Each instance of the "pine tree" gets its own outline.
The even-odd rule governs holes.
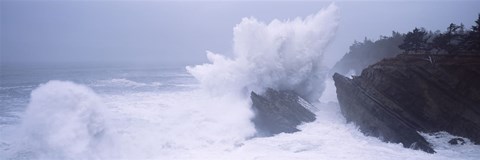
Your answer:
[[[402,44],[399,45],[399,48],[405,51],[405,53],[409,53],[412,52],[417,53],[421,51],[427,52],[429,49],[427,41],[430,38],[424,28],[416,28],[412,31],[407,33],[404,40]]]
[[[446,33],[441,33],[434,37],[431,44],[432,48],[436,50],[437,52],[444,51],[449,54],[451,54],[458,53],[460,50],[464,40],[464,28],[463,24],[459,25],[458,25],[451,23],[447,29]]]
[[[480,13],[478,16],[478,19],[475,21],[476,25],[472,26],[471,30],[466,37],[464,43],[465,47],[468,51],[475,52],[480,54]]]

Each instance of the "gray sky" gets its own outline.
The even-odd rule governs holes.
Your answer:
[[[0,63],[5,64],[66,63],[145,64],[178,64],[185,65],[206,62],[205,50],[210,50],[217,53],[231,54],[233,27],[240,22],[242,17],[255,17],[260,20],[268,22],[275,18],[282,19],[292,19],[298,16],[304,16],[315,13],[322,8],[328,6],[329,2],[314,2],[310,1],[298,2],[172,2],[146,1],[139,2],[125,1],[88,1],[84,2],[76,1],[71,2],[57,1],[14,1],[0,0],[0,7],[0,55]],[[392,30],[406,33],[416,27],[424,27],[430,30],[444,30],[451,23],[463,23],[468,27],[472,26],[480,11],[480,1],[436,1],[380,2],[376,1],[366,2],[343,2],[335,2],[339,9],[340,23],[336,38],[328,49],[327,54],[326,65],[332,65],[347,52],[349,47],[354,40],[361,40],[365,37],[376,39],[381,35],[390,35]]]

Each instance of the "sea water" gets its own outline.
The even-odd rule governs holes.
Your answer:
[[[447,142],[456,136],[443,132],[422,134],[433,146],[437,153],[431,154],[421,151],[403,148],[402,144],[386,143],[376,138],[363,135],[354,124],[346,122],[340,111],[333,81],[328,76],[328,68],[322,64],[325,50],[334,37],[339,23],[336,5],[332,4],[319,12],[303,18],[299,17],[292,20],[279,20],[275,19],[268,23],[260,21],[252,17],[242,19],[233,29],[233,57],[207,51],[208,63],[196,65],[168,67],[163,66],[151,67],[140,67],[93,65],[54,65],[42,66],[28,65],[0,66],[0,159],[195,159],[366,159],[386,159],[390,160],[421,159],[427,160],[436,159],[480,159],[480,147],[467,140],[465,145],[451,145]],[[251,101],[249,97],[251,90],[260,93],[267,88],[293,90],[311,102],[317,119],[313,122],[299,125],[296,133],[283,133],[270,137],[253,137],[256,132],[251,120],[255,116],[251,109]]]
[[[2,68],[0,94],[0,159],[476,159],[480,158],[480,147],[470,143],[456,146],[448,144],[448,140],[455,137],[447,133],[423,134],[433,145],[437,153],[432,154],[405,148],[401,144],[385,143],[373,137],[367,137],[360,133],[354,124],[346,123],[340,112],[335,96],[335,89],[332,81],[327,78],[326,89],[320,102],[313,104],[316,109],[317,120],[311,123],[302,124],[298,128],[302,131],[289,134],[283,133],[272,137],[258,138],[251,137],[255,131],[249,119],[254,116],[249,107],[249,102],[242,99],[227,96],[211,95],[200,88],[198,82],[182,67],[156,67],[146,68],[124,67],[78,67]]]

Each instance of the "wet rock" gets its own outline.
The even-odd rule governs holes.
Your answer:
[[[377,137],[382,137],[383,141],[402,143],[405,147],[419,149],[431,153],[435,152],[428,143],[417,131],[429,133],[441,131],[446,131],[452,134],[468,138],[478,144],[480,139],[480,56],[458,55],[400,55],[394,58],[383,60],[363,70],[361,75],[351,79],[338,74],[333,75],[337,89],[337,95],[342,113],[348,121],[356,124],[364,134]]]
[[[457,144],[464,145],[466,143],[464,139],[460,138],[454,138],[448,141],[448,143],[452,145],[459,145]]]
[[[305,107],[309,108],[313,106],[299,96],[293,91],[278,91],[271,89],[267,89],[265,93],[261,95],[251,91],[252,108],[255,112],[255,116],[252,120],[254,124],[257,131],[257,136],[271,136],[282,132],[289,133],[299,131],[296,127],[300,124],[306,122],[311,122],[315,120],[315,114]]]

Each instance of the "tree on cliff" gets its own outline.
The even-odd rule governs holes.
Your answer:
[[[446,31],[427,32],[424,28],[416,28],[406,34],[400,33],[394,31],[391,36],[381,36],[379,40],[374,41],[367,39],[363,41],[356,41],[349,47],[350,51],[345,54],[333,67],[331,71],[343,74],[349,74],[350,70],[360,74],[362,70],[370,65],[375,63],[384,58],[392,57],[402,53],[413,53],[420,54],[424,53],[451,54],[480,54],[480,14],[471,29],[465,28],[463,24],[457,25],[452,23],[448,26]]]
[[[418,53],[421,51],[425,52],[429,51],[429,47],[427,42],[430,37],[429,35],[428,37],[428,32],[423,28],[416,28],[412,31],[407,33],[403,42],[403,43],[398,46],[401,49],[405,51],[405,53],[409,53],[411,52]]]
[[[468,32],[468,34],[466,38],[465,39],[465,47],[468,51],[480,53],[480,15],[479,13],[478,18],[475,22],[477,24],[471,28],[472,30]]]
[[[465,37],[465,33],[464,26],[463,24],[459,25],[458,25],[451,23],[448,28],[446,32],[437,34],[432,40],[432,41],[430,45],[432,50],[436,51],[436,53],[445,52],[449,54],[453,54],[458,52],[462,49],[464,49],[463,45]]]

